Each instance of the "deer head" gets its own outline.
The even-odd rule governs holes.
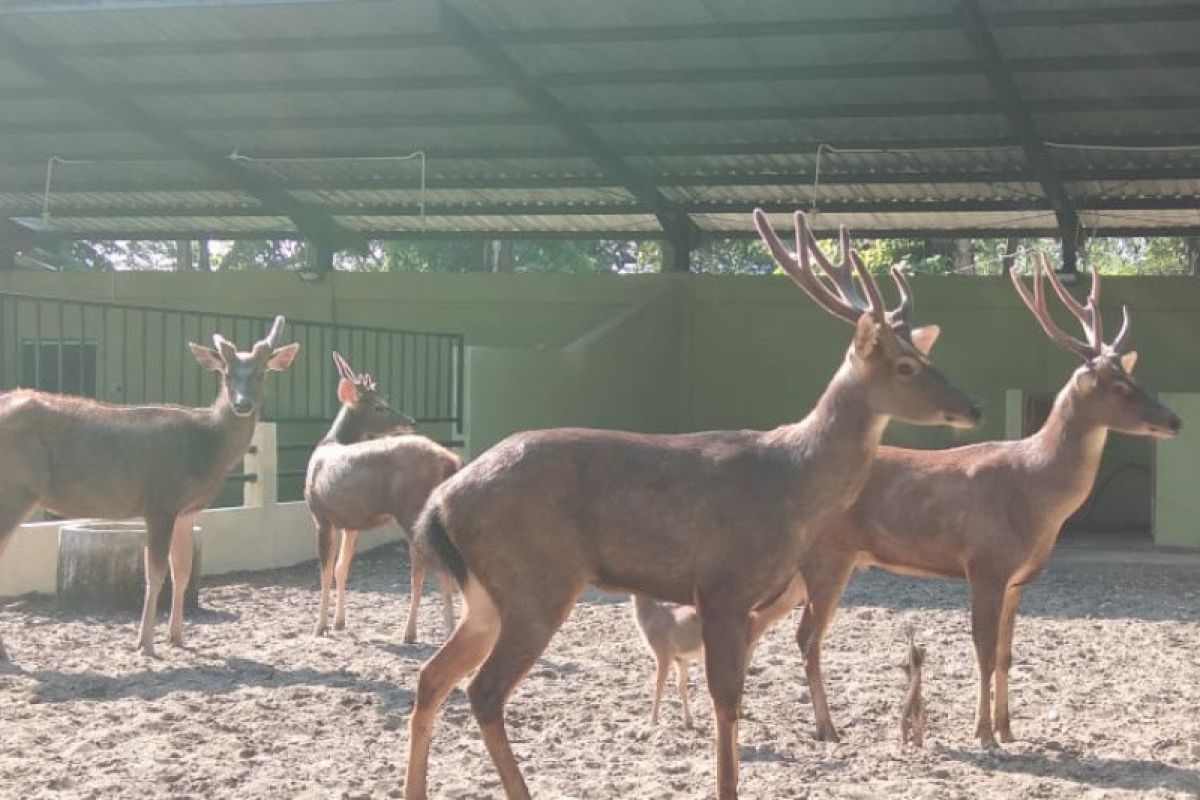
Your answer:
[[[194,343],[188,345],[196,359],[203,368],[221,373],[221,396],[229,405],[236,416],[247,417],[255,413],[261,406],[265,398],[264,380],[267,371],[283,371],[292,364],[300,348],[299,342],[280,347],[275,347],[285,321],[283,316],[277,316],[267,336],[255,343],[249,352],[241,352],[219,333],[212,336],[216,350]]]
[[[833,315],[855,325],[855,336],[846,356],[852,369],[867,382],[872,412],[921,425],[946,424],[956,427],[974,427],[981,419],[980,409],[968,396],[948,382],[927,357],[940,332],[938,326],[910,327],[909,319],[913,306],[911,289],[900,264],[890,269],[900,297],[899,305],[888,311],[875,281],[850,243],[846,228],[840,229],[838,259],[834,263],[821,252],[802,212],[795,212],[795,253],[790,252],[775,233],[762,209],[755,209],[754,218],[759,234],[776,262],[817,304]],[[811,261],[816,260],[833,288],[814,273]]]
[[[1099,301],[1100,276],[1095,265],[1091,265],[1091,287],[1085,305],[1076,301],[1063,286],[1042,253],[1038,253],[1035,263],[1032,295],[1016,270],[1009,272],[1012,282],[1023,302],[1052,341],[1082,359],[1083,363],[1072,376],[1068,386],[1077,402],[1077,412],[1096,425],[1120,432],[1170,439],[1180,431],[1182,422],[1176,414],[1153,397],[1131,376],[1137,358],[1136,350],[1124,352],[1130,333],[1130,317],[1127,307],[1122,306],[1123,322],[1118,333],[1111,343],[1103,342]],[[1067,334],[1055,323],[1046,306],[1043,280],[1047,276],[1055,293],[1083,328],[1086,341]]]
[[[412,417],[394,410],[377,392],[376,382],[369,373],[356,373],[339,353],[334,351],[332,356],[340,376],[337,392],[337,396],[343,407],[342,414],[348,429],[353,431],[353,439],[359,441],[392,434],[411,433],[415,430],[416,422]]]

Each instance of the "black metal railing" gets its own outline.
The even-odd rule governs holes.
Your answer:
[[[0,292],[0,390],[23,387],[88,396],[115,403],[175,403],[199,407],[211,403],[216,393],[216,380],[198,367],[185,345],[190,341],[208,345],[217,331],[244,349],[266,334],[272,317],[42,297]],[[357,370],[371,373],[392,406],[414,417],[431,435],[449,444],[460,444],[463,428],[464,339],[463,335],[336,324],[290,319],[280,341],[301,343],[301,351],[291,369],[270,380],[262,419],[290,424],[303,435],[287,447],[298,451],[315,443],[315,422],[327,425],[337,411],[336,374],[329,352],[337,349]]]

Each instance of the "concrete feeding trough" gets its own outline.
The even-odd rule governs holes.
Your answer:
[[[140,610],[144,600],[145,582],[143,553],[147,535],[144,523],[137,521],[86,520],[62,526],[59,532],[56,599],[59,607],[65,610],[90,611]],[[200,527],[193,527],[193,565],[190,582],[185,594],[185,609],[198,609],[198,582],[200,571]],[[169,609],[172,590],[172,582],[169,570],[159,600],[160,610]]]

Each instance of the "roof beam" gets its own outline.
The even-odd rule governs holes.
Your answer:
[[[673,237],[688,238],[699,232],[686,214],[603,140],[585,123],[584,119],[528,75],[519,63],[475,27],[466,16],[446,0],[440,3],[442,25],[453,41],[457,43],[483,67],[498,74],[519,97],[543,119],[553,126],[567,141],[579,147],[593,160],[603,173],[610,176],[640,201],[650,207],[664,230]]]
[[[960,22],[953,13],[846,18],[785,19],[766,21],[523,29],[515,28],[488,31],[489,38],[498,45],[565,44],[715,40],[738,38],[782,38],[913,31],[958,30]],[[198,38],[185,41],[139,40],[100,42],[55,43],[55,51],[62,57],[103,57],[120,58],[159,55],[217,55],[235,53],[306,52],[445,47],[452,44],[447,36],[439,32],[413,32],[347,36],[336,35]],[[992,28],[1157,24],[1200,20],[1200,7],[1195,3],[1156,5],[1132,3],[1125,6],[1001,11],[990,16]],[[0,10],[0,19],[6,14],[35,14],[43,11],[42,4]]]
[[[699,107],[593,108],[571,116],[599,142],[588,124],[641,123],[690,123],[736,121],[784,121],[822,119],[878,119],[1002,115],[1010,113],[1009,107],[991,100],[961,100],[878,104],[868,103],[827,103],[720,107]],[[562,131],[557,122],[527,111],[505,111],[497,112],[390,112],[350,115],[257,116],[247,115],[183,118],[179,121],[191,130],[204,131],[357,130],[387,128],[439,128],[507,126],[534,127],[549,124]],[[1025,114],[1193,110],[1200,106],[1200,94],[1115,96],[1090,96],[1035,99],[1023,103]],[[0,123],[0,135],[58,135],[124,132],[132,127],[141,130],[140,124],[126,116],[127,122],[114,121],[106,123],[84,118],[63,121],[30,119]],[[190,137],[176,132],[212,159],[227,160]],[[581,139],[570,139],[581,153],[595,159],[597,151]],[[603,145],[605,152],[620,160],[619,148]]]
[[[95,111],[105,116],[122,120],[123,128],[131,128],[166,148],[202,165],[211,172],[233,183],[272,210],[291,219],[306,236],[347,247],[358,247],[363,241],[360,236],[344,228],[326,214],[301,203],[266,179],[253,173],[145,110],[123,95],[99,84],[83,73],[57,60],[45,50],[30,44],[4,27],[0,19],[0,47],[6,55],[40,78],[69,92]]]
[[[50,205],[52,214],[60,207],[88,208],[75,203],[74,193],[102,193],[113,196],[109,207],[116,208],[130,203],[121,194],[157,193],[236,192],[238,188],[218,179],[207,181],[158,181],[124,175],[73,181],[56,175]],[[1030,170],[973,170],[837,172],[823,168],[819,186],[877,185],[1022,184],[1038,180]],[[535,174],[499,176],[434,176],[427,178],[426,187],[429,192],[496,190],[615,190],[612,179],[600,174],[578,175]],[[812,187],[815,174],[805,169],[767,172],[648,173],[646,179],[661,187]],[[1200,166],[1186,165],[1178,167],[1103,167],[1059,170],[1063,181],[1122,181],[1200,180]],[[418,191],[414,180],[394,176],[389,178],[300,178],[277,182],[289,192],[304,191]],[[36,179],[23,183],[5,179],[5,193],[32,195],[28,205],[8,208],[10,216],[31,216],[42,213],[44,182]],[[581,199],[577,202],[597,202],[605,198],[596,195],[593,200]]]
[[[964,32],[983,68],[994,93],[1002,106],[1009,125],[1019,140],[1030,167],[1054,210],[1063,244],[1063,265],[1065,271],[1074,272],[1076,268],[1074,247],[1080,228],[1079,219],[1072,200],[1034,122],[1030,107],[1022,97],[1014,79],[1008,69],[998,45],[976,0],[959,0],[958,7]]]
[[[753,82],[771,81],[834,80],[910,77],[943,77],[981,74],[984,69],[977,58],[885,62],[820,64],[784,64],[761,67],[582,70],[566,72],[530,74],[541,85],[554,87],[664,84],[676,85]],[[385,92],[437,90],[484,89],[505,84],[499,76],[481,73],[477,74],[398,75],[346,77],[231,80],[190,79],[107,82],[103,86],[130,96],[193,95],[233,96],[252,94],[308,94],[354,92]],[[1180,69],[1200,67],[1200,51],[1163,53],[1133,53],[1078,56],[1053,56],[1009,60],[1009,71],[1016,73],[1045,73]],[[54,87],[10,86],[0,88],[0,100],[42,99],[63,93]]]

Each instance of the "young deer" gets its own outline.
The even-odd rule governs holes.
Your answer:
[[[392,409],[376,391],[376,383],[369,374],[355,372],[336,351],[332,356],[340,375],[337,394],[342,406],[328,433],[316,446],[308,464],[305,497],[317,530],[321,598],[315,635],[327,633],[330,584],[336,571],[337,599],[334,628],[345,628],[345,587],[355,549],[358,531],[394,521],[400,525],[409,539],[411,598],[404,642],[415,642],[417,614],[428,562],[437,563],[410,535],[412,523],[432,489],[461,467],[459,457],[426,437],[414,434],[415,420]],[[434,571],[442,590],[444,619],[447,633],[454,627],[453,598],[448,578],[439,567]],[[333,557],[333,530],[342,528],[341,545],[335,568]]]
[[[820,306],[856,327],[853,343],[815,409],[801,422],[772,430],[656,435],[600,430],[560,429],[518,433],[499,443],[435,490],[417,522],[417,537],[427,537],[461,585],[467,610],[452,636],[421,669],[411,721],[405,792],[409,800],[426,797],[429,752],[438,708],[458,680],[479,665],[467,691],[473,712],[508,798],[526,798],[530,795],[510,747],[502,714],[509,695],[534,663],[587,585],[697,605],[707,676],[716,717],[717,785],[720,798],[737,797],[737,731],[752,611],[775,600],[793,581],[815,517],[847,506],[858,493],[886,423],[893,416],[920,424],[973,425],[981,415],[968,397],[948,383],[926,358],[937,329],[910,329],[906,318],[912,302],[902,276],[896,275],[903,301],[898,309],[886,312],[879,290],[842,232],[840,265],[822,256],[800,214],[796,214],[796,254],[789,253],[759,210],[754,221],[781,266]],[[816,276],[809,261],[818,259],[835,288]],[[851,270],[856,271],[870,301],[861,296]]]
[[[277,316],[269,334],[244,353],[218,333],[212,338],[217,350],[188,343],[199,365],[220,374],[220,392],[210,408],[191,408],[166,405],[122,406],[29,390],[14,390],[0,396],[0,552],[21,520],[38,504],[62,516],[110,518],[144,517],[148,532],[145,554],[146,588],[138,644],[145,654],[153,655],[156,608],[169,558],[174,588],[169,627],[170,643],[181,646],[183,597],[191,572],[193,519],[216,495],[228,470],[242,458],[251,440],[260,407],[264,401],[266,372],[286,370],[297,356],[299,344],[275,347],[285,321]],[[7,658],[1,644],[0,658]]]
[[[911,625],[907,629],[907,638],[908,646],[905,660],[900,666],[907,678],[906,695],[901,714],[901,742],[906,745],[911,741],[916,747],[922,748],[927,722],[925,706],[922,694],[922,673],[925,656],[925,648],[915,645],[915,632]]]
[[[820,644],[852,569],[875,565],[899,573],[968,580],[970,589],[972,630],[979,668],[976,735],[984,746],[995,746],[994,732],[1003,741],[1013,741],[1007,693],[1012,641],[1021,587],[1034,579],[1048,559],[1064,521],[1081,506],[1093,486],[1108,430],[1168,439],[1180,430],[1180,418],[1152,397],[1131,376],[1137,353],[1122,353],[1130,331],[1128,311],[1113,343],[1103,343],[1098,298],[1100,279],[1093,266],[1091,290],[1086,307],[1073,300],[1043,260],[1036,265],[1032,297],[1015,270],[1011,275],[1014,287],[1049,338],[1083,361],[1061,391],[1040,431],[1022,440],[981,443],[947,450],[921,452],[882,446],[859,499],[848,511],[824,523],[818,539],[800,564],[809,595],[797,633],[813,700],[818,739],[837,741],[821,677]],[[1084,329],[1086,342],[1067,334],[1056,325],[1045,306],[1044,277]],[[994,724],[990,699],[993,673],[996,681]]]
[[[676,665],[678,690],[680,695],[685,727],[692,728],[692,721],[688,699],[688,663],[700,657],[703,649],[699,616],[693,605],[669,606],[642,594],[633,594],[634,617],[644,640],[656,661],[651,720],[652,725],[657,724],[660,701],[672,663]],[[778,620],[787,615],[804,596],[804,588],[798,576],[786,591],[768,605],[752,612],[750,627],[750,644],[747,651],[748,663],[759,638]]]

